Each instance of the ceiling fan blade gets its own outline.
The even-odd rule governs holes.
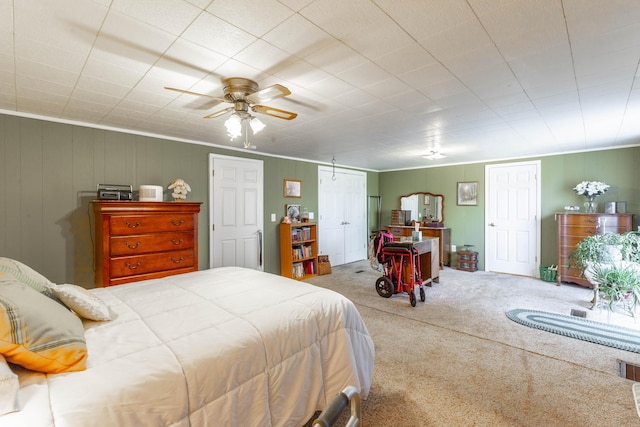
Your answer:
[[[248,95],[244,98],[248,101],[253,104],[268,102],[268,101],[283,97],[291,94],[291,92],[285,87],[279,84],[275,84]]]
[[[164,89],[192,95],[199,96],[207,97],[221,102],[225,102],[227,101],[223,98],[217,97],[210,95],[195,92],[176,88],[170,87],[164,87]]]
[[[250,108],[255,112],[260,113],[286,120],[291,120],[297,117],[297,113],[295,113],[271,107],[260,105],[254,105]]]
[[[204,118],[213,118],[218,117],[230,111],[232,111],[236,108],[233,106],[223,109],[216,112],[211,113],[203,117]]]

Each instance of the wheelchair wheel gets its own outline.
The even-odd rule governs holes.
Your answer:
[[[416,297],[414,292],[409,292],[410,302],[411,306],[414,307],[416,306],[417,300],[416,302]]]
[[[392,281],[386,276],[381,276],[383,277],[378,278],[375,285],[377,293],[382,297],[387,298],[391,297],[393,293],[393,289],[394,289]]]
[[[426,298],[424,288],[422,287],[420,287],[420,298],[421,302],[424,302]]]

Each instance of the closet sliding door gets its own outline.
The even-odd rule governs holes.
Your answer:
[[[356,261],[366,259],[368,239],[366,213],[366,173],[357,171],[320,166],[318,170],[318,239],[319,253],[328,255],[332,265],[339,265]]]

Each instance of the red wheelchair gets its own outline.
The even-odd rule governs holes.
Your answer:
[[[416,307],[417,299],[415,293],[415,287],[419,288],[420,301],[424,302],[426,298],[420,269],[419,254],[411,242],[390,242],[382,245],[379,254],[379,258],[382,268],[383,276],[377,279],[375,286],[378,294],[382,297],[388,298],[395,294],[405,292],[409,295],[411,307]]]

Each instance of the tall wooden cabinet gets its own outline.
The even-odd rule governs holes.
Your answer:
[[[621,233],[627,232],[632,230],[632,224],[633,214],[603,214],[565,213],[557,213],[556,217],[558,233],[558,268],[557,283],[564,282],[575,283],[587,287],[591,287],[591,285],[581,274],[580,270],[574,266],[569,268],[569,255],[575,248],[578,243],[587,236],[604,234],[608,232]]]
[[[198,270],[198,215],[201,203],[197,202],[144,202],[99,200],[92,202],[95,222],[95,287],[103,287],[179,274]]]
[[[299,280],[303,280],[317,275],[317,229],[315,223],[302,222],[304,223],[287,224],[285,223],[280,223],[280,247],[281,275],[287,277]]]

